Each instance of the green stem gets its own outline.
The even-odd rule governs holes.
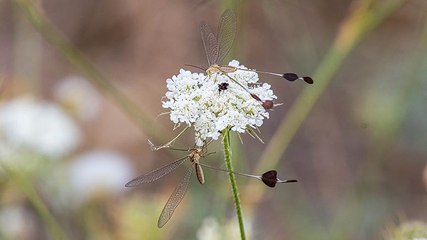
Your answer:
[[[305,88],[295,101],[280,124],[275,133],[263,152],[255,168],[255,172],[261,172],[265,169],[274,169],[287,149],[290,143],[318,100],[326,90],[337,72],[353,49],[368,33],[376,28],[402,5],[407,0],[393,0],[385,1],[363,0],[356,1],[349,14],[343,22],[331,47],[326,55],[313,75],[315,82],[313,86],[309,86]],[[252,203],[254,203],[261,198],[265,189],[258,185],[254,183],[247,185],[244,192],[251,195]]]
[[[48,208],[40,197],[33,185],[31,179],[24,177],[20,171],[16,169],[16,170],[11,167],[7,166],[5,163],[0,160],[0,166],[9,177],[18,185],[20,190],[26,195],[28,199],[34,207],[42,220],[53,239],[67,239],[65,233],[53,216],[50,212]]]
[[[229,171],[229,174],[228,172],[230,183],[232,188],[233,198],[234,202],[240,230],[241,238],[242,240],[246,239],[244,228],[243,217],[241,207],[240,199],[237,185],[235,177],[233,173],[232,174],[233,168],[231,161],[231,153],[230,142],[229,127],[222,132],[223,138],[224,153],[225,159],[226,167]]]
[[[357,3],[350,14],[341,26],[337,36],[329,51],[313,75],[315,82],[314,86],[306,87],[289,110],[286,118],[284,118],[262,155],[260,160],[256,168],[256,172],[266,168],[274,168],[289,145],[298,130],[319,99],[326,90],[336,73],[344,62],[344,61],[357,44],[365,37],[367,33],[380,25],[384,20],[398,9],[406,0],[390,0],[384,3],[380,9],[376,9],[376,1],[370,0],[357,1]]]

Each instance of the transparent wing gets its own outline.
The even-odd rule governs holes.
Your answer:
[[[236,34],[237,28],[236,20],[236,16],[232,10],[228,9],[222,14],[219,25],[218,26],[218,40],[219,50],[217,62],[222,62],[223,60],[230,50],[234,42]]]
[[[200,31],[203,44],[208,63],[209,67],[210,66],[214,64],[217,63],[219,49],[217,40],[214,33],[213,34],[212,30],[206,22],[202,22],[200,26]]]
[[[170,220],[174,211],[179,204],[183,198],[187,190],[190,177],[191,177],[193,171],[193,167],[190,167],[174,191],[171,195],[164,207],[159,218],[158,223],[158,227],[161,228]]]
[[[154,181],[168,174],[174,170],[182,164],[188,157],[189,156],[186,156],[173,162],[167,165],[152,171],[146,174],[140,176],[128,182],[125,186],[128,187],[134,187],[140,184],[149,183]]]

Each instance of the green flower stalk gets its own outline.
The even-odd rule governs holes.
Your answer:
[[[230,138],[230,129],[228,128],[224,130],[222,134],[223,138],[224,156],[227,170],[229,171],[228,176],[229,174],[229,179],[232,190],[233,195],[233,199],[236,211],[237,217],[239,223],[239,227],[242,240],[246,239],[244,227],[243,217],[238,189],[235,177],[233,171],[233,169],[231,157]]]

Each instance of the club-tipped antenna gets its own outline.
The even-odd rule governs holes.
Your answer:
[[[287,183],[298,182],[298,181],[294,179],[288,180],[281,180],[277,178],[277,171],[275,170],[271,170],[264,173],[260,176],[256,175],[242,173],[231,171],[224,169],[215,167],[201,163],[199,163],[201,166],[215,170],[230,173],[230,172],[237,175],[253,178],[260,180],[266,185],[272,188],[274,188],[277,183]]]
[[[276,73],[272,72],[264,71],[249,69],[237,68],[237,69],[245,71],[250,71],[265,74],[267,74],[280,77],[292,82],[298,80],[302,80],[307,83],[309,84],[313,84],[314,82],[312,78],[308,76],[301,77],[294,73],[286,73],[280,74],[282,73]]]
[[[263,182],[263,183],[272,188],[278,183],[285,183],[298,182],[298,181],[294,179],[288,180],[281,180],[277,178],[277,171],[275,170],[272,170],[268,171],[263,174],[262,173],[261,179]]]
[[[285,73],[281,75],[283,78],[289,81],[302,80],[309,84],[313,84],[314,82],[312,78],[308,76],[301,77],[294,73]]]

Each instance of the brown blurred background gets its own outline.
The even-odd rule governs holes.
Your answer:
[[[427,85],[426,18],[427,2],[420,0],[407,1],[361,40],[342,62],[332,80],[290,143],[276,168],[281,176],[298,179],[299,183],[264,190],[261,199],[253,200],[247,189],[242,195],[243,209],[249,239],[382,239],[402,223],[410,221],[427,221],[427,150]],[[0,77],[2,81],[2,110],[10,102],[25,97],[38,104],[52,102],[71,119],[80,133],[76,145],[60,156],[53,157],[38,153],[37,148],[14,146],[12,152],[8,141],[12,138],[5,129],[11,126],[1,121],[2,157],[11,166],[17,157],[26,165],[40,155],[41,165],[26,171],[16,170],[32,184],[58,224],[70,239],[238,239],[238,233],[227,175],[208,171],[206,184],[201,186],[193,180],[186,197],[164,229],[156,229],[156,221],[164,204],[181,176],[179,171],[158,182],[128,191],[122,186],[130,178],[172,161],[177,153],[151,152],[146,140],[153,138],[131,120],[104,90],[90,84],[87,75],[70,64],[63,55],[34,28],[14,1],[0,1]],[[164,130],[173,136],[173,126],[161,107],[161,99],[166,91],[165,80],[174,75],[186,64],[206,65],[198,27],[203,19],[215,28],[223,9],[232,7],[238,15],[238,36],[230,59],[237,59],[246,66],[268,71],[290,71],[312,76],[326,56],[343,23],[361,1],[278,1],[120,1],[47,0],[33,1],[54,26],[108,79],[156,122],[144,127]],[[2,171],[0,190],[0,226],[0,239],[53,239],[44,220],[23,187]],[[305,88],[315,91],[318,83],[308,86],[301,82],[291,83],[263,75],[262,81],[270,83],[283,106],[274,109],[260,131],[265,144],[243,135],[243,146],[236,140],[240,152],[235,154],[235,169],[244,172],[252,172],[266,146],[296,99]],[[102,166],[103,155],[121,165],[102,172],[102,167],[97,164],[76,166],[75,162],[98,160]],[[219,144],[210,149],[217,152],[207,160],[213,165],[222,166],[222,152]],[[193,138],[191,132],[178,142],[185,147],[192,146]],[[116,172],[125,169],[118,177],[119,187],[113,188],[108,185]],[[88,196],[73,201],[69,196],[82,194],[75,189],[86,189]],[[241,190],[253,180],[239,178],[238,183]],[[105,153],[84,159],[80,156],[96,151]],[[10,111],[0,110],[0,117],[4,118]],[[373,1],[381,8],[382,1]]]

